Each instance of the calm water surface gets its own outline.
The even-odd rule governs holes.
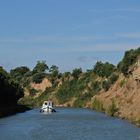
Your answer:
[[[1,119],[0,120],[0,140],[140,140],[139,135],[140,137],[140,129],[133,125],[125,121],[120,120],[118,119],[109,117],[101,113],[99,113],[86,109],[61,108],[57,108],[57,113],[47,114],[45,114],[39,113],[39,109],[35,109],[24,113],[17,114],[17,115]]]

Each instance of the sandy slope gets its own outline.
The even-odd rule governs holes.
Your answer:
[[[120,76],[119,80],[111,87],[109,91],[100,93],[100,94],[93,97],[93,101],[96,98],[98,100],[103,104],[103,107],[105,110],[106,113],[109,107],[112,103],[112,101],[116,103],[115,104],[118,109],[118,110],[115,114],[115,115],[125,119],[127,119],[135,123],[140,122],[140,79],[138,78],[140,75],[140,67],[137,67],[132,73],[132,75],[127,78]]]

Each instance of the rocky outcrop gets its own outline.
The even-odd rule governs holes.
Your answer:
[[[46,77],[45,79],[42,79],[44,80],[40,83],[39,84],[33,83],[30,84],[30,87],[38,91],[41,90],[43,92],[44,92],[46,88],[52,87],[52,83],[50,81],[50,79],[49,81]]]
[[[140,83],[140,57],[139,57],[136,62],[135,64],[130,67],[129,71],[131,74],[134,80],[139,81]]]
[[[134,81],[135,80],[140,82],[140,67],[139,67],[135,70],[134,70],[132,74],[133,74]]]

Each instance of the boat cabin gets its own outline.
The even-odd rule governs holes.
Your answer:
[[[52,108],[53,104],[52,101],[44,101],[43,105],[47,106],[51,106]]]

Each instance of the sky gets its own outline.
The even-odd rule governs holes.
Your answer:
[[[140,46],[140,0],[0,0],[0,65],[9,71],[9,70],[19,66],[27,66],[32,69],[35,65],[38,60],[45,60],[48,65],[50,66],[54,64],[58,66],[60,71],[64,72],[67,71],[71,71],[75,68],[80,68],[80,67],[84,70],[88,69],[92,69],[97,61],[107,61],[116,65],[121,60],[123,56],[125,51],[130,49],[134,49]]]

